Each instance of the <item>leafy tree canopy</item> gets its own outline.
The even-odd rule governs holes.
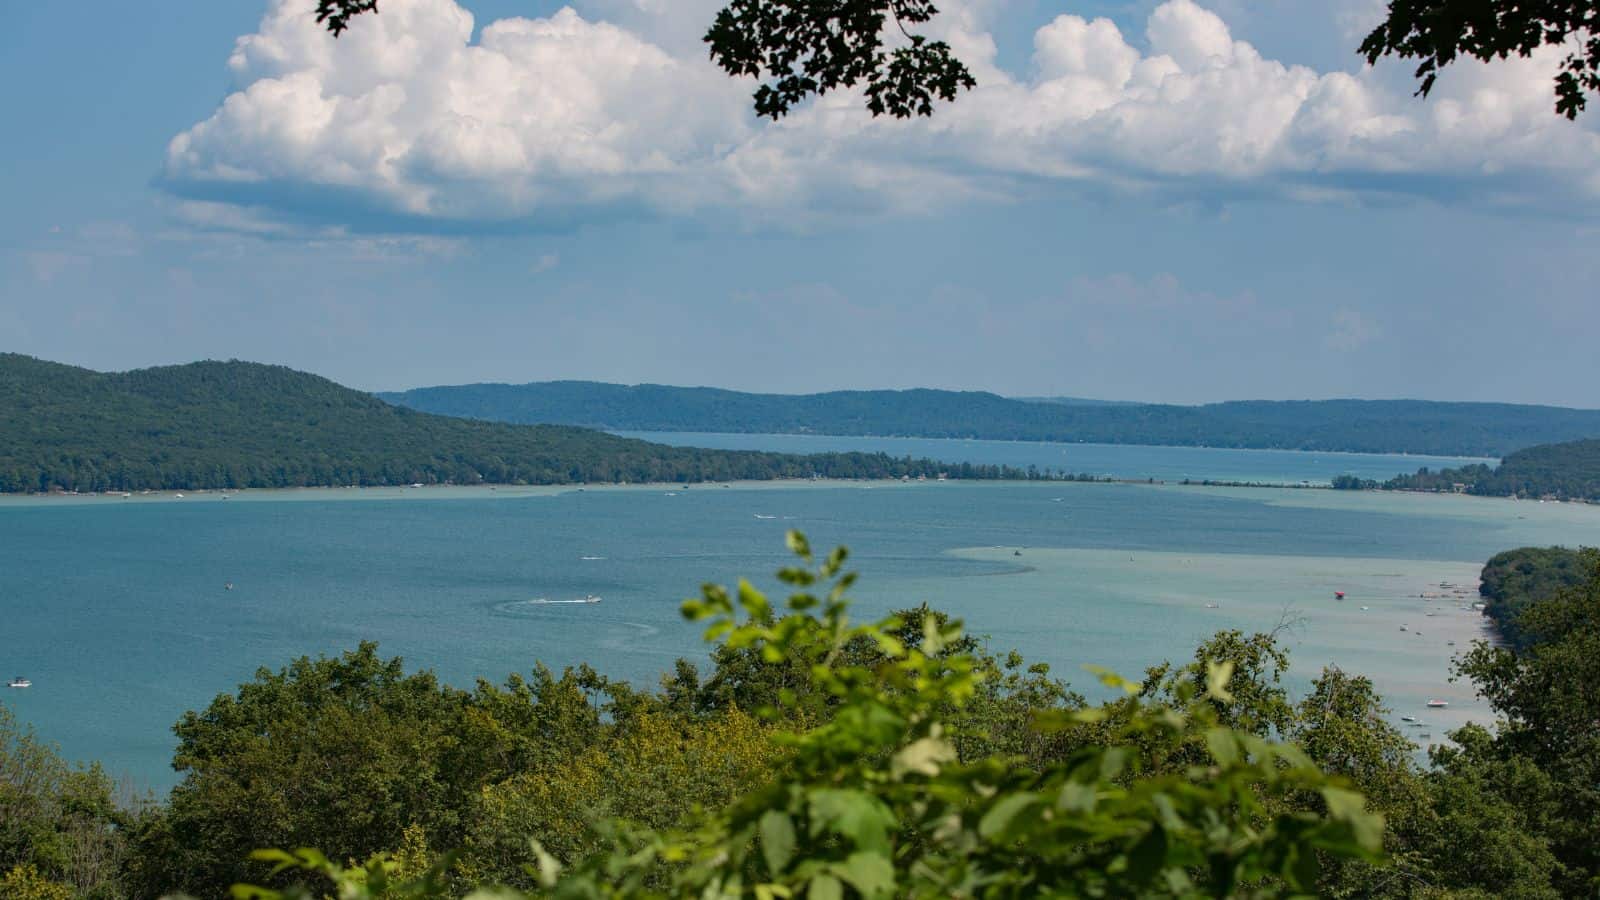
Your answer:
[[[730,74],[762,80],[753,97],[757,114],[777,119],[808,97],[864,83],[868,109],[875,115],[903,117],[932,115],[935,100],[950,101],[977,82],[944,41],[933,41],[913,29],[932,20],[939,10],[931,0],[732,0],[718,14],[705,36],[712,59]],[[1571,119],[1586,108],[1587,93],[1600,90],[1600,4],[1593,0],[1389,0],[1387,18],[1367,36],[1358,50],[1371,65],[1386,56],[1418,60],[1419,95],[1428,96],[1443,68],[1463,57],[1490,61],[1529,55],[1546,45],[1570,49],[1555,80],[1556,112]],[[379,0],[317,0],[316,17],[337,37],[357,14],[377,11]]]
[[[1519,0],[1390,0],[1387,19],[1368,35],[1358,51],[1372,64],[1385,55],[1420,60],[1415,73],[1420,82],[1418,95],[1427,96],[1444,67],[1464,56],[1488,62],[1516,55],[1526,58],[1542,46],[1563,46],[1570,49],[1555,80],[1556,112],[1571,119],[1586,108],[1587,94],[1600,89],[1600,6],[1593,0],[1542,0],[1530,3]]]

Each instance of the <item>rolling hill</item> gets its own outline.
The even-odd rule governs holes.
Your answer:
[[[1423,469],[1414,474],[1401,476],[1382,484],[1387,489],[1438,491],[1452,491],[1459,485],[1468,493],[1486,496],[1510,496],[1600,501],[1600,440],[1582,440],[1526,448],[1507,455],[1499,465],[1494,467],[1479,465],[1435,471]]]
[[[1019,400],[988,393],[932,390],[848,391],[806,395],[753,394],[719,389],[563,381],[519,385],[485,384],[425,388],[377,395],[392,403],[429,412],[503,422],[565,424],[620,430],[903,436],[1408,453],[1497,457],[1529,445],[1600,436],[1600,411],[1510,404],[1433,402],[1411,400],[1239,401],[1197,406]]]
[[[102,373],[14,354],[0,354],[0,492],[139,490],[350,485],[690,481],[806,477],[882,478],[947,472],[953,477],[998,477],[1015,474],[992,467],[954,466],[892,458],[881,454],[826,454],[811,456],[669,447],[574,427],[514,425],[452,418],[398,407],[320,377],[282,367],[242,362],[205,362],[116,373]]]

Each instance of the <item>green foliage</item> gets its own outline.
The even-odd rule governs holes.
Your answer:
[[[1451,454],[1499,457],[1521,447],[1600,434],[1600,411],[1506,404],[1411,401],[1243,401],[1194,406],[1128,403],[1092,405],[1010,399],[989,393],[930,390],[833,392],[807,395],[756,394],[716,389],[565,381],[519,385],[487,384],[424,388],[378,395],[393,403],[432,413],[514,423],[547,423],[646,431],[887,435],[951,438]]]
[[[21,864],[14,867],[0,879],[0,896],[12,900],[73,900],[73,891],[69,886],[50,880],[44,876],[31,864]]]
[[[1520,616],[1530,606],[1555,594],[1559,590],[1587,582],[1600,560],[1600,551],[1570,549],[1558,547],[1542,548],[1526,547],[1497,554],[1487,562],[1481,573],[1480,594],[1487,601],[1485,613],[1494,620],[1503,639],[1513,648],[1523,648],[1530,642],[1521,627]]]
[[[0,704],[0,873],[8,873],[0,881],[0,897],[35,897],[44,900],[58,896],[105,898],[120,896],[119,873],[125,850],[124,834],[134,816],[116,802],[116,787],[98,766],[80,767],[66,763],[52,746],[40,742],[31,731],[18,725],[12,713]]]
[[[1475,465],[1433,472],[1425,467],[1413,475],[1395,477],[1382,486],[1388,489],[1436,491],[1453,491],[1460,485],[1469,493],[1477,495],[1589,500],[1600,500],[1600,438],[1531,447],[1509,454],[1498,467]]]
[[[1555,0],[1537,3],[1515,2],[1510,0],[1389,0],[1387,18],[1366,37],[1359,50],[1371,64],[1386,55],[1421,60],[1414,75],[1420,80],[1418,95],[1427,96],[1443,68],[1464,56],[1487,62],[1515,55],[1527,57],[1543,46],[1564,46],[1569,51],[1555,80],[1556,111],[1572,120],[1586,107],[1586,92],[1600,90],[1600,8],[1591,0]]]
[[[234,362],[209,362],[107,374],[0,353],[0,492],[71,490],[83,491],[422,484],[554,484],[592,482],[689,482],[808,477],[881,478],[949,473],[951,477],[1021,477],[1022,473],[996,467],[956,467],[877,454],[839,453],[810,456],[668,447],[572,427],[520,426],[453,419],[399,408],[321,378],[280,367]]]
[[[634,693],[583,668],[556,676],[540,666],[529,679],[513,675],[502,688],[481,682],[472,693],[440,685],[430,671],[406,675],[401,659],[382,659],[372,643],[337,658],[301,659],[277,673],[264,669],[234,694],[220,695],[204,712],[186,714],[175,728],[179,741],[173,764],[184,776],[163,811],[146,822],[138,837],[138,888],[148,896],[175,889],[212,897],[236,882],[260,877],[261,867],[248,862],[251,850],[269,846],[318,846],[349,860],[410,846],[413,859],[433,846],[458,847],[484,828],[485,788],[516,776],[539,777],[564,768],[621,726],[604,722],[609,717],[627,720]]]
[[[617,821],[597,827],[600,849],[571,864],[535,848],[539,886],[557,897],[687,896],[823,897],[1091,895],[1270,896],[1314,890],[1325,860],[1379,859],[1382,824],[1346,781],[1323,774],[1299,748],[1227,726],[1226,721],[1265,723],[1288,712],[1272,701],[1259,713],[1242,709],[1253,701],[1233,694],[1235,664],[1214,659],[1234,652],[1263,671],[1239,680],[1257,696],[1281,662],[1269,643],[1226,638],[1197,657],[1196,666],[1153,675],[1153,687],[1102,674],[1105,683],[1125,689],[1126,699],[1096,710],[1070,704],[1039,712],[1034,725],[1041,731],[1106,737],[1033,767],[1001,753],[963,761],[954,740],[961,729],[950,717],[980,697],[981,674],[973,654],[949,651],[963,640],[957,624],[923,614],[921,636],[907,642],[900,619],[858,625],[849,618],[843,551],[817,561],[802,536],[791,533],[791,546],[803,564],[780,573],[795,589],[781,614],[769,599],[743,582],[735,592],[713,585],[684,607],[686,616],[708,623],[707,636],[788,672],[797,662],[806,679],[795,689],[781,689],[772,719],[812,723],[778,734],[785,761],[720,808],[670,830]],[[360,880],[314,856],[298,860],[284,853],[278,860],[342,880],[341,896],[389,896],[372,891],[345,893]]]
[[[1523,834],[1545,845],[1558,863],[1550,874],[1553,886],[1567,896],[1592,895],[1600,888],[1600,847],[1594,840],[1594,824],[1600,821],[1600,568],[1597,564],[1584,584],[1562,589],[1523,610],[1518,619],[1526,646],[1517,650],[1479,642],[1458,661],[1458,672],[1471,680],[1501,718],[1494,733],[1471,728],[1455,736],[1461,750],[1441,750],[1434,761],[1463,779],[1480,772],[1478,787],[1521,811]]]

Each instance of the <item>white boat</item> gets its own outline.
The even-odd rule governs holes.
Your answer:
[[[31,687],[31,681],[21,676],[17,676],[8,683],[9,688],[21,689]]]
[[[596,595],[591,594],[579,599],[550,599],[543,597],[534,598],[523,602],[530,604],[543,605],[597,604],[601,602],[602,598]]]
[[[1416,722],[1419,720],[1413,716],[1402,716],[1401,719],[1405,722]]]
[[[1447,708],[1449,704],[1447,701],[1435,699],[1431,699],[1425,704],[1429,708]]]

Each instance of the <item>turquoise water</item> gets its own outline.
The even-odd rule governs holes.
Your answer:
[[[801,527],[820,545],[849,544],[864,575],[857,597],[867,613],[927,600],[963,616],[999,650],[1016,647],[1086,688],[1079,664],[1092,661],[1130,672],[1169,656],[1187,656],[1196,640],[1218,627],[1269,628],[1290,608],[1307,618],[1293,638],[1300,677],[1331,660],[1368,673],[1408,706],[1444,689],[1445,635],[1475,636],[1481,618],[1441,604],[1429,618],[1415,595],[1442,581],[1471,583],[1484,557],[1522,543],[1600,543],[1600,507],[1441,497],[1131,485],[930,482],[625,489],[456,489],[253,492],[225,502],[217,494],[139,498],[10,498],[0,501],[0,675],[25,674],[35,686],[0,698],[74,758],[95,758],[156,788],[170,784],[171,722],[267,666],[278,667],[301,653],[335,653],[368,638],[459,685],[530,669],[537,659],[558,667],[587,661],[608,674],[649,683],[678,656],[701,654],[697,627],[679,621],[677,605],[704,581],[767,573],[781,562],[784,529]],[[592,593],[605,598],[597,605],[530,604],[533,599],[573,599]],[[1427,637],[1395,631],[1395,621],[1426,623]],[[1335,587],[1355,592],[1337,608],[1328,596]]]
[[[624,435],[672,445],[801,453],[844,451],[885,452],[897,457],[929,458],[942,461],[1040,468],[1125,479],[1208,480],[1271,484],[1327,484],[1338,475],[1346,474],[1382,481],[1426,467],[1436,469],[1475,463],[1497,464],[1498,460],[1461,457],[1097,444],[769,434],[617,432]]]

